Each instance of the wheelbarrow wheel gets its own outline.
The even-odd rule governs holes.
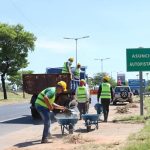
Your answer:
[[[64,134],[64,127],[65,126],[61,125],[61,130],[63,136]]]
[[[69,134],[73,134],[73,125],[71,124],[69,124]]]
[[[91,129],[91,125],[87,125],[87,131],[88,133]]]
[[[96,128],[97,130],[99,127],[99,125],[97,121]]]

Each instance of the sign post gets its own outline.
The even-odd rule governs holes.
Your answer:
[[[140,114],[143,115],[143,82],[142,84],[143,78],[142,71],[150,71],[150,48],[134,48],[132,49],[126,49],[126,57],[127,67],[127,71],[139,71],[140,87]]]
[[[143,115],[144,114],[143,111],[143,82],[142,84],[143,76],[142,71],[139,72],[140,86],[140,114]]]

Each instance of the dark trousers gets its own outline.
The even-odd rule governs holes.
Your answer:
[[[78,103],[78,109],[80,113],[80,118],[81,120],[81,115],[84,114],[88,113],[88,103],[86,102],[84,103]]]
[[[48,108],[46,108],[42,106],[36,106],[37,111],[39,112],[44,123],[44,126],[42,139],[47,139],[49,134],[50,134],[50,130],[51,120],[51,114],[49,113],[51,113]]]
[[[101,103],[103,107],[104,119],[104,121],[107,121],[109,112],[110,99],[101,99]]]

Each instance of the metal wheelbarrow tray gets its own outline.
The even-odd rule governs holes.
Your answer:
[[[64,133],[65,128],[69,133],[69,134],[73,134],[74,126],[77,122],[78,121],[78,117],[74,116],[69,116],[65,117],[66,116],[62,117],[56,117],[57,122],[60,124],[61,128],[62,135],[64,135],[65,131]]]
[[[88,132],[91,130],[91,126],[94,125],[95,125],[96,129],[98,129],[98,125],[99,121],[98,123],[99,118],[99,114],[82,114],[83,121],[84,119],[85,121],[85,125],[87,129],[87,133]]]

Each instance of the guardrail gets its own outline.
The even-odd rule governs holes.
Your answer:
[[[143,93],[143,95],[148,96],[150,96],[150,92],[147,92]]]

